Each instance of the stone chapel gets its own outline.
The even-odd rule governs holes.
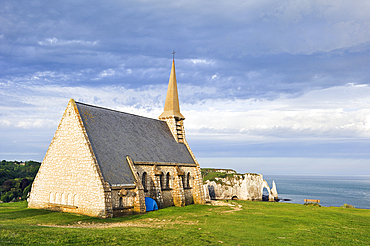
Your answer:
[[[70,98],[69,102],[33,183],[28,204],[29,208],[39,208],[76,213],[105,218],[135,213],[142,213],[146,212],[145,197],[149,197],[155,200],[160,208],[171,206],[184,206],[190,204],[204,204],[205,200],[199,163],[196,159],[186,140],[183,122],[185,118],[180,112],[174,59],[173,59],[164,109],[158,120],[77,102]]]

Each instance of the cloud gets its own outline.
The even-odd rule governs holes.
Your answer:
[[[58,123],[58,121],[47,119],[41,119],[27,118],[23,118],[14,126],[16,127],[26,129],[43,128],[50,128],[50,127],[54,128]],[[10,125],[9,123],[8,126]]]
[[[191,100],[201,95],[211,95],[218,92],[216,87],[209,87],[186,85],[179,85],[181,109],[186,118],[187,132],[190,135],[206,137],[218,136],[236,140],[241,138],[262,141],[275,140],[289,138],[307,139],[316,138],[320,139],[341,138],[370,138],[370,113],[369,102],[370,87],[366,85],[347,84],[347,85],[312,91],[297,97],[281,96],[272,100],[254,98],[250,99],[230,99],[210,98],[203,100]],[[120,110],[127,112],[155,118],[161,113],[166,91],[166,84],[144,88],[132,89],[119,86],[91,87],[62,87],[54,85],[48,85],[44,84],[39,86],[19,84],[15,87],[11,84],[3,88],[3,92],[14,104],[3,105],[4,120],[16,127],[30,128],[45,127],[43,125],[56,126],[62,112],[69,98],[82,102]],[[25,110],[18,110],[19,116],[14,111],[18,104],[27,105],[33,108],[35,118],[21,119]],[[48,77],[57,77],[54,73],[39,73],[37,78]],[[5,115],[12,115],[10,121]]]
[[[183,61],[187,62],[188,62],[188,61],[195,65],[202,64],[208,65],[210,64],[214,64],[215,62],[211,60],[212,61],[208,61],[204,59],[187,59]]]
[[[54,46],[60,46],[77,44],[82,45],[97,45],[99,41],[93,41],[75,40],[61,40],[54,37],[55,38],[48,38],[44,41],[39,41],[38,44],[42,46],[49,46],[47,45]]]
[[[6,126],[10,126],[11,124],[12,123],[8,120],[4,119],[0,119],[0,125]]]
[[[293,54],[312,54],[316,52],[328,52],[370,43],[369,24],[370,19],[367,14],[370,8],[364,1],[318,1],[268,1],[236,1],[230,2],[218,1],[210,3],[206,1],[180,1],[176,3],[166,1],[159,4],[152,1],[146,1],[141,4],[132,1],[103,3],[97,0],[90,6],[84,6],[84,11],[77,11],[84,2],[78,1],[61,5],[57,3],[40,6],[26,2],[11,2],[5,1],[2,5],[4,20],[4,34],[12,38],[16,32],[18,36],[14,44],[32,44],[30,32],[39,38],[37,43],[42,46],[62,46],[74,44],[96,47],[100,52],[117,51],[130,54],[137,53],[157,56],[174,49],[192,59],[210,57],[216,60],[219,56],[230,58],[244,57],[249,55],[274,54],[286,53]],[[104,19],[104,23],[94,16],[97,10]],[[37,8],[43,9],[42,13],[35,13]],[[29,11],[34,15],[26,15]]]
[[[69,80],[53,81],[69,86],[84,85],[99,86],[103,83],[119,85],[124,83],[126,87],[138,88],[143,86],[162,83],[167,80],[168,68],[172,50],[176,50],[177,69],[182,83],[207,86],[217,84],[218,90],[217,97],[226,98],[252,98],[257,95],[261,98],[276,98],[283,94],[300,94],[312,88],[323,88],[345,84],[349,82],[360,84],[368,83],[370,76],[368,69],[360,68],[369,61],[370,41],[369,18],[367,14],[369,7],[364,1],[355,1],[350,4],[345,1],[275,1],[238,1],[228,2],[186,1],[158,3],[151,1],[144,1],[142,5],[132,1],[103,3],[97,0],[87,7],[81,0],[66,4],[52,3],[41,5],[25,1],[17,2],[3,1],[1,7],[4,41],[0,45],[0,51],[3,57],[12,57],[2,63],[2,75],[19,77],[46,71],[71,75]],[[104,22],[97,19],[95,15],[98,11]]]
[[[349,84],[345,86],[313,91],[294,98],[281,97],[274,100],[207,100],[203,104],[193,105],[191,109],[186,105],[183,114],[187,116],[187,132],[204,137],[211,135],[218,135],[231,140],[245,139],[260,141],[267,141],[283,139],[348,139],[370,138],[370,100],[369,96],[370,90],[369,85],[357,85]]]
[[[366,85],[346,84],[348,85],[312,91],[297,97],[286,97],[282,96],[273,100],[247,99],[209,99],[192,103],[190,98],[199,93],[214,93],[216,88],[208,88],[183,85],[179,86],[181,106],[181,110],[186,118],[185,123],[187,138],[198,157],[205,158],[212,156],[269,157],[297,157],[301,156],[322,158],[323,156],[335,158],[342,156],[348,158],[368,158],[366,141],[370,138],[370,117],[369,100],[370,87]],[[43,155],[70,98],[86,103],[101,106],[148,117],[155,118],[162,112],[166,89],[166,85],[135,89],[114,86],[98,87],[63,87],[52,85],[43,85],[26,84],[2,88],[2,94],[13,100],[11,104],[0,104],[1,111],[0,120],[3,131],[2,136],[6,139],[13,139],[18,135],[11,132],[25,129],[43,137],[47,141],[38,147],[40,152],[39,157]],[[17,144],[24,147],[32,144],[33,135],[28,137],[27,133],[22,133],[22,140]],[[50,75],[46,73],[41,75]]]

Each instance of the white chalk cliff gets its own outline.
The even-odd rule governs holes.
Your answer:
[[[251,200],[263,200],[263,189],[266,188],[268,195],[268,200],[273,201],[278,199],[278,195],[276,185],[273,180],[272,189],[271,189],[261,174],[252,174],[248,173],[244,174],[237,174],[235,171],[227,169],[206,169],[218,173],[215,175],[211,175],[212,178],[204,180],[203,187],[206,195],[206,199],[210,200],[213,199],[228,199]]]

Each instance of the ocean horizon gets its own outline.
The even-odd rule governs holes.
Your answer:
[[[305,199],[315,199],[320,200],[320,205],[327,207],[333,206],[338,207],[342,206],[345,204],[349,204],[357,208],[370,209],[370,175],[346,176],[324,176],[302,175],[263,175],[270,187],[271,187],[273,179],[275,181],[279,197],[282,203],[283,202],[303,204]],[[287,199],[291,201],[283,201]]]

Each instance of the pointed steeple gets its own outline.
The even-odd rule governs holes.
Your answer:
[[[182,120],[186,118],[180,113],[180,109],[178,96],[177,85],[174,59],[173,59],[170,77],[168,87],[165,104],[164,108],[164,112],[159,116],[159,119],[174,118],[178,120]]]

